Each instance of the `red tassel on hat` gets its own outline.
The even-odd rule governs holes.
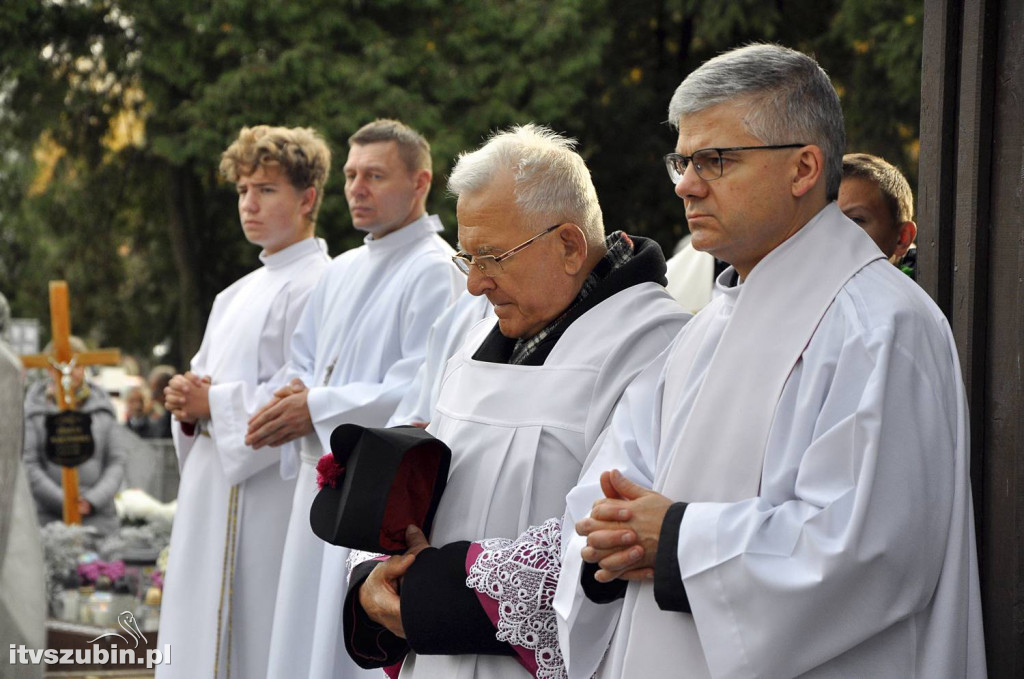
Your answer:
[[[326,486],[333,488],[337,488],[339,483],[344,479],[345,467],[338,464],[333,455],[329,453],[322,456],[316,465],[318,489],[322,489]]]

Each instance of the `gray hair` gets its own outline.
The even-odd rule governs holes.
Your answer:
[[[589,170],[581,156],[576,151],[577,140],[560,135],[545,126],[529,124],[521,126],[513,126],[506,131],[496,132],[477,150],[460,154],[451,173],[448,184],[449,191],[456,196],[483,190],[505,172],[510,172],[513,178],[515,202],[521,212],[531,223],[525,226],[532,231],[539,231],[559,219],[580,225],[589,245],[598,245],[604,242],[603,216]]]
[[[694,114],[723,103],[737,101],[749,105],[743,123],[751,134],[767,144],[804,143],[818,145],[824,156],[827,200],[836,200],[842,177],[842,159],[845,148],[844,120],[838,96],[825,71],[810,57],[800,52],[774,44],[751,44],[722,54],[706,62],[687,77],[676,90],[669,105],[669,123],[676,127],[683,116]]]

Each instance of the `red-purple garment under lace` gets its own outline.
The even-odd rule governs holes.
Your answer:
[[[552,605],[560,569],[560,551],[561,521],[552,518],[541,526],[531,527],[515,540],[503,539],[486,540],[471,544],[466,557],[467,585],[475,590],[482,607],[496,628],[496,639],[511,644],[521,665],[538,679],[561,679],[567,676],[558,642],[557,619]]]

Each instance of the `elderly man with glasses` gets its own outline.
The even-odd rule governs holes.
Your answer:
[[[469,293],[487,296],[498,319],[481,321],[449,362],[429,431],[452,447],[451,473],[429,537],[438,548],[416,547],[390,562],[357,566],[345,610],[345,641],[352,657],[364,667],[388,666],[404,659],[403,677],[525,677],[541,663],[558,663],[556,627],[531,631],[513,613],[522,589],[494,587],[504,576],[531,578],[539,561],[558,563],[558,526],[566,494],[575,484],[590,449],[601,436],[626,385],[668,345],[689,317],[665,291],[665,260],[657,243],[617,232],[605,237],[602,215],[588,169],[571,141],[542,127],[528,125],[495,135],[479,150],[460,156],[448,185],[458,197],[459,251],[454,260],[466,275]],[[522,535],[531,545],[529,560],[518,558],[509,543]],[[532,595],[542,598],[553,592],[554,581],[533,580]]]

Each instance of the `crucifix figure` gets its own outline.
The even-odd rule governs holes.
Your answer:
[[[94,365],[113,365],[120,362],[120,351],[116,349],[105,349],[81,352],[73,352],[70,342],[70,321],[68,297],[68,287],[66,281],[51,281],[49,285],[53,354],[22,355],[21,359],[26,368],[53,368],[61,377],[55,381],[56,401],[60,413],[75,411],[77,405],[72,384],[75,367]],[[62,485],[64,493],[63,520],[69,524],[81,524],[79,508],[78,477],[76,465],[85,460],[70,457],[65,460],[57,460],[62,466]],[[75,426],[74,421],[55,422],[55,428],[64,428],[66,434],[65,438],[74,446],[75,434],[66,432]]]

